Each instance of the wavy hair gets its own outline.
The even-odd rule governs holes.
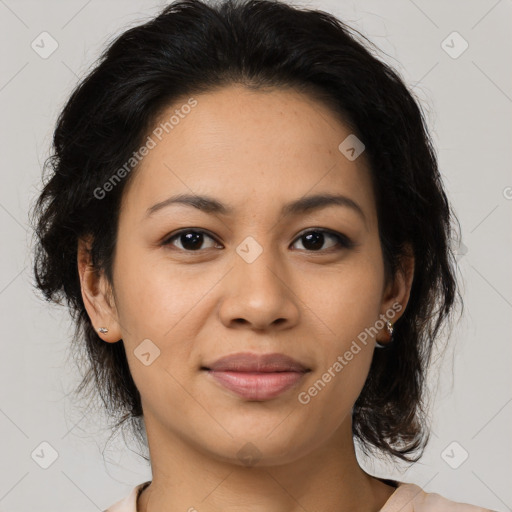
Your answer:
[[[327,105],[364,143],[376,199],[380,238],[387,277],[395,275],[410,250],[415,258],[414,278],[407,308],[395,326],[393,343],[375,352],[366,383],[352,410],[353,433],[367,453],[376,449],[405,461],[419,460],[429,437],[424,404],[425,382],[433,347],[456,302],[455,260],[450,247],[454,215],[445,194],[435,154],[421,107],[396,71],[379,59],[371,41],[335,17],[320,10],[306,9],[271,0],[223,0],[214,4],[195,0],[174,1],[146,23],[128,29],[108,45],[89,74],[75,88],[57,119],[51,154],[43,166],[44,187],[32,211],[36,241],[34,266],[35,284],[49,302],[65,300],[75,322],[74,344],[83,352],[87,369],[77,391],[96,390],[109,414],[117,419],[117,427],[130,419],[136,433],[143,433],[141,398],[129,370],[123,342],[106,343],[96,334],[83,303],[77,264],[77,244],[80,237],[92,235],[92,264],[112,282],[112,269],[122,192],[135,174],[134,170],[100,201],[93,194],[132,156],[165,108],[179,98],[210,91],[236,83],[252,89],[292,87]]]

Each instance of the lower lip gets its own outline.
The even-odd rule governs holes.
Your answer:
[[[224,387],[245,399],[259,401],[268,400],[276,397],[295,386],[304,376],[304,372],[280,372],[268,373],[246,372],[224,371],[210,371],[207,372],[219,383]]]

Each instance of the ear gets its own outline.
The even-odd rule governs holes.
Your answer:
[[[401,258],[401,264],[397,270],[395,276],[391,276],[383,291],[382,302],[380,314],[380,319],[389,320],[393,325],[404,313],[410,296],[414,275],[415,260],[413,252],[409,245]],[[391,341],[391,337],[386,327],[379,333],[381,339],[379,343]]]
[[[77,253],[77,263],[83,301],[91,322],[99,336],[105,341],[109,343],[114,343],[120,340],[122,337],[118,320],[118,316],[111,287],[103,273],[99,273],[93,266],[91,256],[92,236],[87,236],[79,239]],[[109,331],[104,334],[98,332],[99,327],[106,327]]]

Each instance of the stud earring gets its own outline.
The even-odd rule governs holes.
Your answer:
[[[377,340],[376,344],[376,348],[380,349],[385,348],[391,343],[393,342],[392,336],[394,329],[393,324],[388,320],[387,322],[386,320],[386,325],[387,331],[390,337],[390,339],[387,343],[383,344],[378,342]]]
[[[100,333],[104,334],[108,333],[108,329],[109,328],[101,327],[97,329]]]

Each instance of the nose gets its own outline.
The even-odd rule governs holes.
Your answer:
[[[254,261],[250,263],[236,255],[234,267],[223,281],[224,290],[222,302],[219,311],[221,321],[227,328],[249,328],[255,330],[277,329],[282,330],[290,328],[297,323],[300,311],[298,305],[301,301],[294,291],[292,279],[289,272],[285,271],[282,265],[276,264],[276,258],[268,251],[263,251],[261,255]]]

